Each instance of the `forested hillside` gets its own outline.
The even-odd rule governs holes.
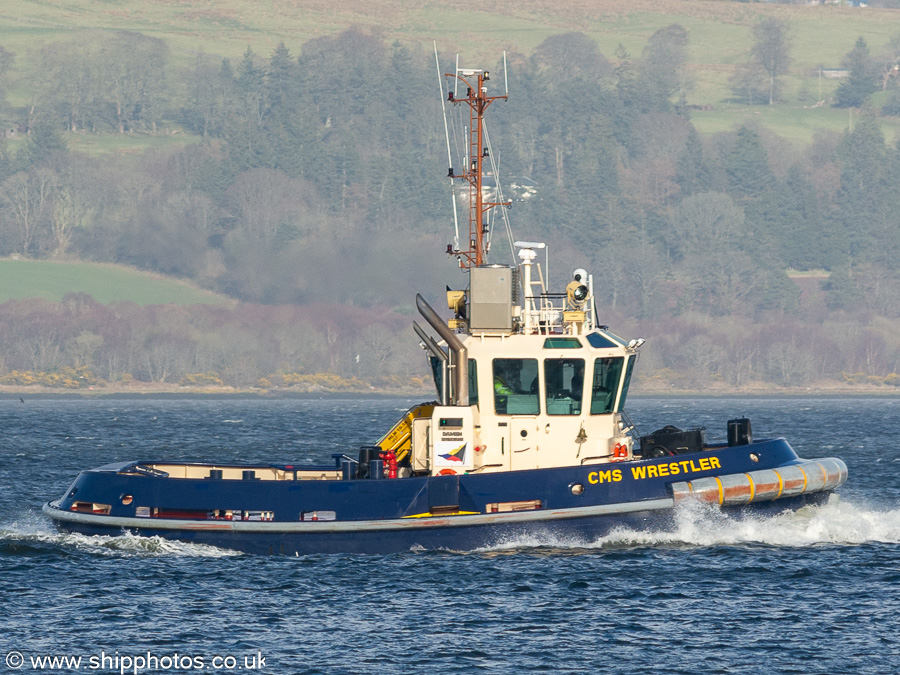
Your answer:
[[[461,283],[442,252],[452,236],[446,153],[433,55],[416,44],[385,39],[377,31],[352,28],[265,53],[248,48],[240,60],[195,53],[188,67],[162,39],[132,32],[103,31],[47,44],[24,60],[0,44],[0,118],[9,120],[0,151],[0,256],[116,262],[184,278],[244,301],[242,308],[197,311],[100,307],[78,296],[61,305],[9,303],[0,306],[0,372],[89,368],[93,376],[177,381],[198,372],[242,387],[267,377],[329,371],[345,377],[414,376],[406,350],[383,351],[386,334],[403,327],[416,290],[436,297],[444,282]],[[900,348],[900,215],[900,145],[887,142],[881,126],[900,112],[900,36],[892,54],[860,37],[845,58],[843,78],[818,105],[843,109],[849,123],[844,133],[821,131],[803,147],[756,124],[701,136],[691,120],[701,106],[689,104],[691,32],[677,23],[654,31],[638,51],[601,52],[596,40],[577,30],[549,36],[530,52],[509,52],[510,101],[492,107],[489,127],[505,185],[519,186],[511,214],[517,236],[549,241],[557,275],[562,263],[586,267],[595,275],[602,313],[621,330],[651,338],[644,350],[643,385],[693,387],[710,377],[730,386],[760,382],[803,387],[825,379],[895,384]],[[774,18],[747,28],[753,45],[730,80],[732,99],[765,111],[778,105],[792,49],[789,23]],[[150,139],[144,152],[110,150],[121,136]],[[285,305],[316,306],[317,312],[278,308]],[[374,329],[359,321],[377,317]]]

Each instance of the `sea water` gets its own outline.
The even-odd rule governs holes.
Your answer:
[[[750,417],[755,438],[785,436],[803,458],[841,456],[849,466],[849,481],[828,504],[764,519],[733,521],[708,508],[685,507],[674,531],[652,534],[623,530],[589,543],[552,539],[519,539],[473,553],[412,551],[388,556],[332,555],[261,558],[209,547],[131,536],[97,537],[58,533],[39,511],[43,502],[61,496],[80,469],[118,461],[163,459],[226,462],[328,462],[332,454],[372,442],[415,401],[400,399],[39,399],[27,397],[0,400],[0,670],[32,672],[497,673],[900,673],[900,400],[891,398],[647,398],[631,400],[628,412],[644,434],[670,423],[683,428],[706,426],[707,439],[725,439],[727,418]]]

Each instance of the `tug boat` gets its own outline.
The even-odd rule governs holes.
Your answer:
[[[489,213],[509,206],[498,189],[485,184],[485,164],[491,157],[483,119],[488,105],[509,95],[487,96],[488,71],[457,69],[445,77],[451,85],[444,101],[469,113],[462,172],[448,171],[452,183],[463,187],[453,199],[469,212],[469,237],[462,248],[457,241],[447,247],[469,278],[464,290],[447,290],[447,304],[454,317],[445,322],[421,294],[416,299],[418,310],[437,339],[415,321],[413,327],[425,350],[437,390],[437,400],[413,406],[380,440],[352,452],[335,454],[327,465],[230,465],[142,460],[112,464],[81,472],[62,497],[44,505],[43,511],[63,530],[102,535],[129,533],[200,543],[258,554],[383,553],[428,549],[471,551],[520,540],[590,542],[616,528],[663,529],[672,527],[679,504],[695,500],[736,514],[776,512],[822,502],[847,479],[847,466],[839,458],[800,459],[784,438],[754,439],[748,418],[728,419],[722,442],[707,442],[705,430],[668,427],[640,436],[624,409],[643,339],[622,339],[596,320],[592,274],[576,269],[563,289],[552,291],[539,257],[547,252],[544,242],[515,241],[516,264],[489,264]]]

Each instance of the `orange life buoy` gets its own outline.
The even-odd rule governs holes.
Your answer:
[[[438,475],[456,475],[456,471],[450,468],[446,468],[439,471]]]
[[[613,449],[613,461],[627,459],[628,455],[628,448],[626,444],[616,443]]]

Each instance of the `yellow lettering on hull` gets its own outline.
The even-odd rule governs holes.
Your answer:
[[[719,457],[712,456],[701,458],[697,460],[686,460],[674,462],[630,467],[633,480],[643,480],[649,478],[655,478],[677,476],[684,474],[690,474],[722,468]],[[591,483],[604,482],[601,480],[592,480],[591,476],[597,476],[599,472],[593,472],[588,479]]]
[[[616,470],[595,471],[588,474],[588,483],[595,484],[614,482],[620,482],[622,479],[622,473],[620,469],[614,469]]]

